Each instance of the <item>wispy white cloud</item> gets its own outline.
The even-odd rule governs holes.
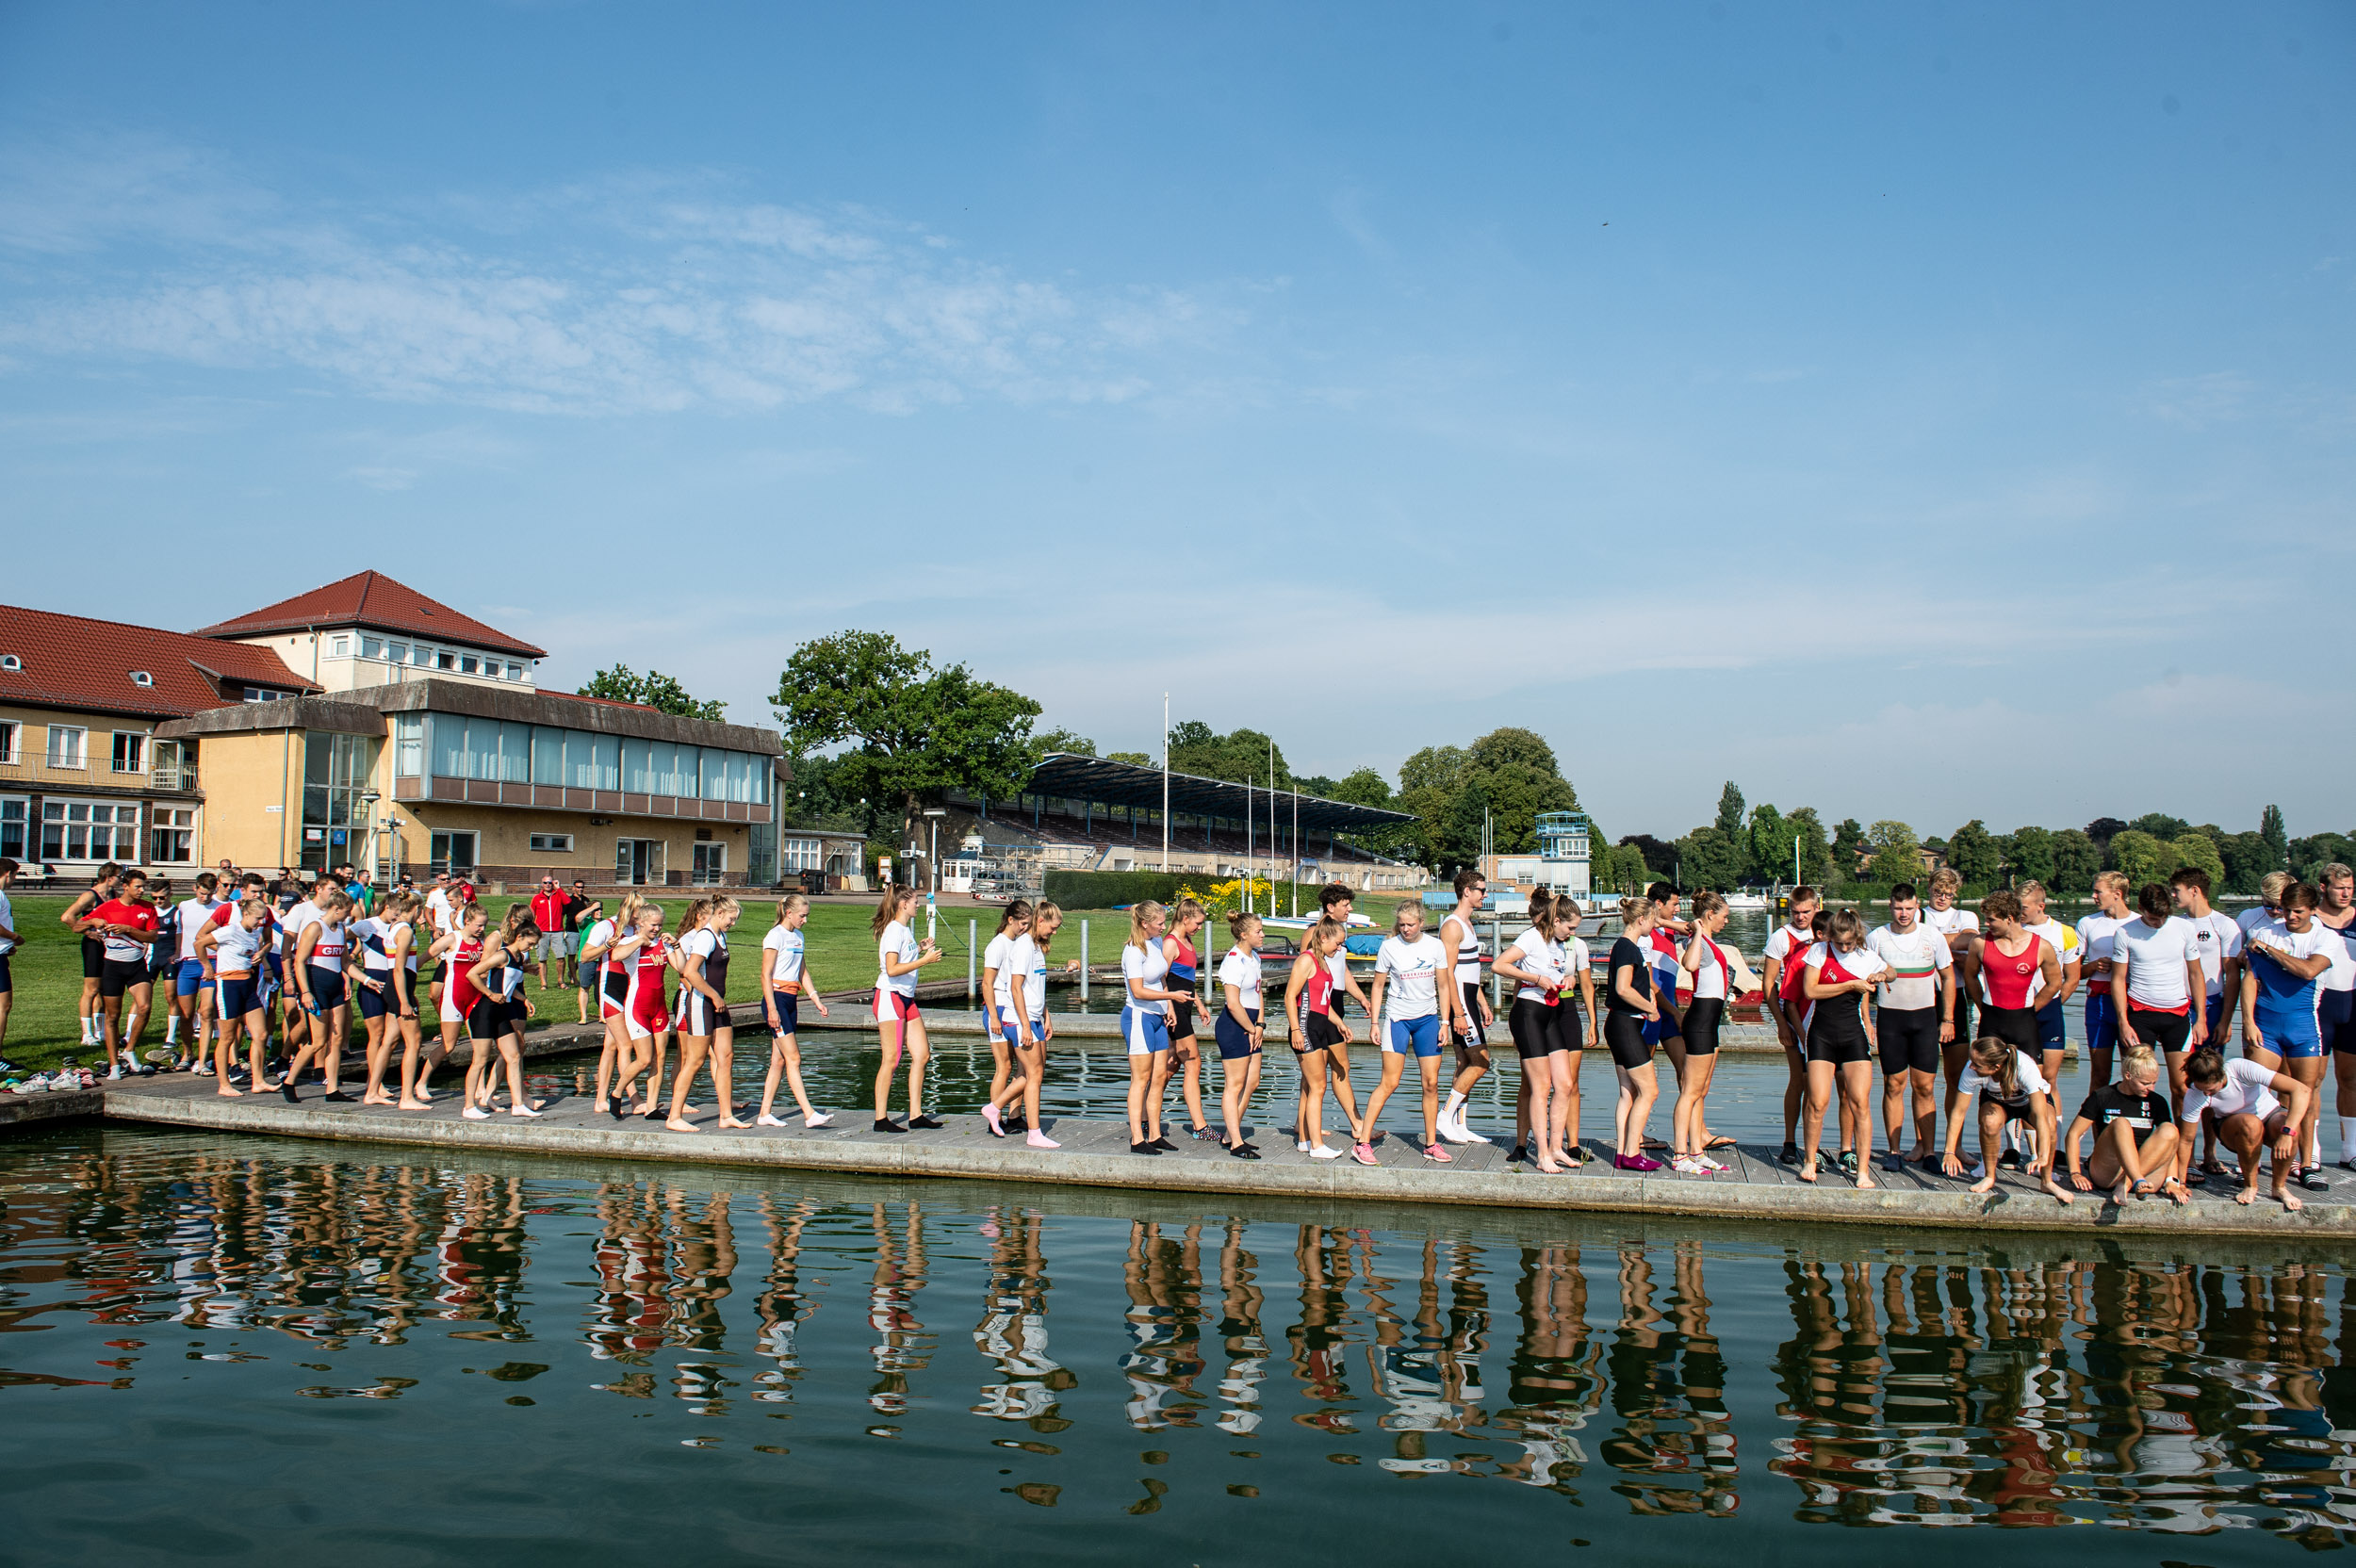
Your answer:
[[[728,179],[640,177],[539,192],[503,203],[465,196],[409,209],[305,208],[205,156],[177,147],[116,142],[24,151],[0,161],[0,254],[13,274],[15,302],[0,315],[0,344],[18,371],[53,360],[162,361],[216,368],[302,369],[368,396],[551,413],[755,409],[829,399],[892,413],[982,396],[1029,403],[1123,402],[1153,391],[1168,357],[1219,335],[1238,312],[1167,286],[1086,289],[964,257],[938,235],[859,209],[809,210],[742,199]]]

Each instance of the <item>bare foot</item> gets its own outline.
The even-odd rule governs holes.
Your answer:
[[[664,1124],[667,1130],[681,1133],[695,1134],[701,1130],[681,1118],[674,1117],[667,1119]]]
[[[1872,1178],[1870,1163],[1860,1162],[1856,1186],[1859,1190],[1877,1189],[1878,1185]]]
[[[1800,1167],[1796,1174],[1800,1181],[1813,1184],[1818,1179],[1815,1160],[1811,1158]]]
[[[2105,1196],[2104,1202],[2107,1206],[2124,1207],[2132,1186],[2129,1181],[2123,1177]]]
[[[223,1097],[243,1097],[245,1092],[224,1083],[217,1087],[217,1094]]]
[[[2042,1183],[2042,1189],[2067,1206],[2074,1202],[2074,1197],[2055,1183],[2049,1175]]]
[[[430,1108],[430,1102],[420,1099],[404,1098],[397,1102],[397,1108],[403,1110],[418,1110]]]
[[[2253,1202],[2256,1193],[2254,1184],[2239,1187],[2234,1196],[2234,1202],[2243,1205],[2248,1205]]]
[[[1972,1184],[1967,1190],[1976,1194],[1988,1194],[1994,1190],[1996,1184],[1994,1171],[1991,1169],[1982,1180]]]
[[[2278,1200],[2282,1202],[2286,1211],[2297,1212],[2303,1208],[2303,1200],[2283,1187],[2278,1187],[2273,1190],[2271,1195]]]
[[[715,1125],[725,1129],[749,1129],[752,1124],[736,1119],[732,1117],[722,1117]]]

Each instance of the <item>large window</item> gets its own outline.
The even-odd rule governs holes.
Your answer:
[[[143,732],[128,731],[114,731],[112,737],[111,771],[117,774],[137,774],[144,771],[147,737]]]
[[[87,728],[53,725],[48,727],[47,767],[54,769],[83,769],[86,765]]]
[[[18,764],[22,760],[20,752],[22,727],[20,723],[12,721],[0,721],[0,764]]]
[[[192,862],[194,856],[194,808],[159,808],[153,812],[150,825],[148,864],[183,864]]]
[[[504,781],[766,805],[772,768],[769,758],[709,748],[443,713],[423,724],[423,715],[397,715],[394,732],[400,776],[410,776],[410,755],[430,756],[435,776]]]
[[[366,804],[361,799],[373,770],[373,742],[357,735],[315,733],[305,737],[302,846],[302,865],[306,869],[322,869],[349,858],[352,844],[365,840],[368,825]]]
[[[41,859],[47,861],[103,861],[111,859],[132,864],[139,860],[139,806],[50,798],[42,803]]]
[[[819,839],[785,836],[778,841],[779,866],[781,874],[795,874],[822,869],[822,842]]]
[[[394,725],[397,777],[420,777],[424,772],[425,728],[425,715],[412,712],[396,714]]]
[[[28,859],[27,838],[29,799],[25,797],[0,797],[0,856],[22,860]]]

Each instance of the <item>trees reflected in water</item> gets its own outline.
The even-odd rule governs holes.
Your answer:
[[[873,1184],[712,1192],[662,1177],[592,1184],[408,1165],[305,1164],[178,1151],[19,1161],[0,1183],[0,1330],[19,1362],[0,1380],[125,1385],[196,1359],[327,1356],[366,1367],[370,1348],[458,1343],[474,1371],[515,1383],[510,1404],[546,1397],[552,1383],[636,1401],[681,1400],[696,1416],[798,1419],[839,1406],[881,1439],[969,1420],[1001,1448],[1049,1459],[1080,1443],[1150,1441],[1149,1458],[1196,1441],[1248,1461],[1283,1445],[1400,1475],[1476,1477],[1646,1514],[1720,1515],[1765,1508],[1814,1522],[2049,1525],[2093,1519],[2193,1532],[2260,1522],[2295,1535],[2354,1526],[2351,1348],[2356,1300],[2344,1269],[2291,1260],[2252,1266],[2063,1255],[2065,1249],[1723,1244],[1667,1226],[1634,1239],[1582,1240],[1568,1218],[1558,1245],[1217,1217],[1183,1221],[1090,1217],[1018,1200],[979,1210]],[[39,1365],[33,1352],[60,1314],[101,1328],[115,1353],[95,1368]],[[409,1374],[302,1387],[305,1396],[398,1398],[417,1380]],[[1131,1508],[1150,1511],[1186,1474],[1173,1468]],[[1007,1490],[1052,1505],[1056,1487],[1023,1479]]]

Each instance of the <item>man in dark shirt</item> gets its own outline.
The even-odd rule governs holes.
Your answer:
[[[2158,1090],[2160,1066],[2148,1048],[2135,1047],[2120,1053],[2119,1081],[2095,1086],[2081,1105],[2063,1140],[2073,1184],[2082,1191],[2108,1188],[2106,1202],[2122,1206],[2131,1194],[2150,1192],[2151,1178],[2159,1178],[2158,1189],[2180,1204],[2188,1202],[2188,1193],[2173,1174],[2178,1135],[2169,1100]],[[2090,1131],[2094,1135],[2091,1160],[2082,1168],[2080,1139]]]

